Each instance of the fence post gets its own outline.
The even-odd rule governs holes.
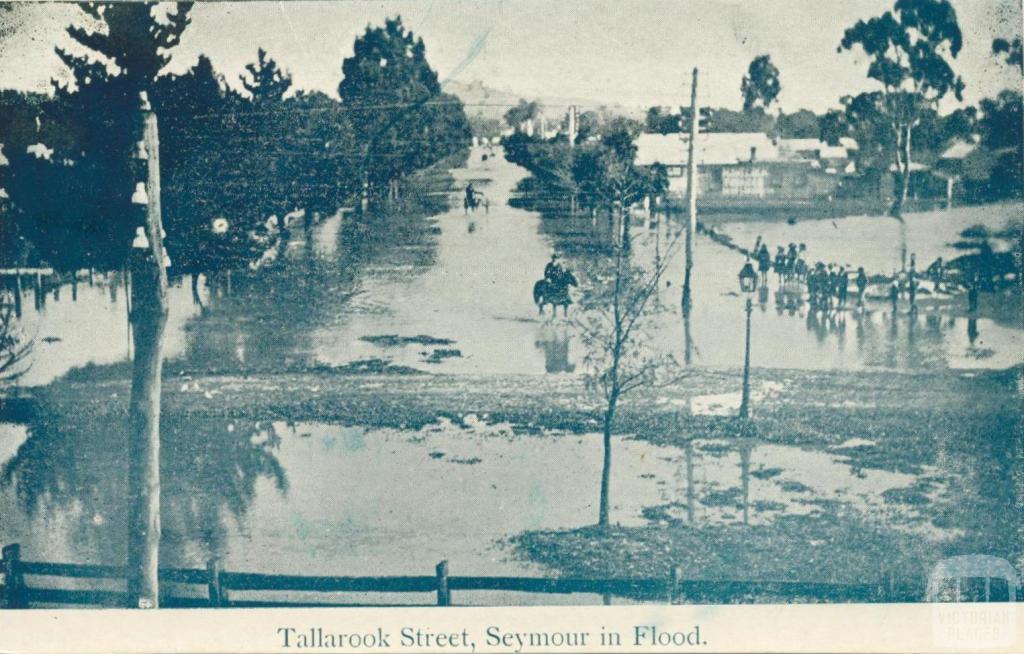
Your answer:
[[[227,592],[222,583],[221,574],[221,564],[219,559],[214,558],[207,561],[208,589],[209,602],[211,607],[220,607],[225,606],[228,601]]]
[[[20,545],[15,543],[2,547],[2,554],[3,569],[5,580],[6,606],[10,609],[19,609],[28,607],[27,599],[25,593],[24,579],[20,567]]]
[[[436,569],[437,591],[437,606],[451,606],[451,597],[448,585],[448,562],[444,560],[437,564]]]
[[[895,598],[894,578],[891,572],[885,569],[882,574],[879,586],[879,595],[882,602],[892,602]]]
[[[679,590],[681,575],[681,570],[679,566],[673,566],[671,569],[667,597],[669,605],[674,604],[679,594]]]

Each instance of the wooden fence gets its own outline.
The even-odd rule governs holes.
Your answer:
[[[224,571],[218,561],[212,559],[205,569],[160,568],[159,577],[162,582],[197,587],[198,593],[190,597],[169,595],[161,597],[161,606],[170,608],[209,607],[367,606],[371,604],[341,604],[328,601],[306,602],[243,599],[233,595],[241,591],[336,593],[434,593],[437,606],[452,606],[454,592],[495,591],[550,594],[597,594],[608,598],[615,596],[670,603],[750,601],[755,598],[775,598],[779,601],[794,600],[840,602],[861,602],[906,601],[921,597],[921,590],[896,583],[892,576],[886,575],[877,583],[826,583],[791,581],[686,580],[676,566],[664,578],[602,579],[450,576],[447,561],[438,563],[433,575],[415,576],[299,576]],[[2,569],[4,581],[0,589],[0,605],[9,608],[27,608],[33,605],[79,605],[126,607],[127,593],[115,590],[47,588],[26,582],[26,578],[66,578],[82,580],[125,580],[125,567],[28,561],[22,559],[19,544],[3,547]]]

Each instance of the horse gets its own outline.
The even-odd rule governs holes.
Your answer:
[[[553,306],[553,315],[557,315],[557,307],[562,305],[564,315],[567,316],[568,306],[572,301],[569,295],[568,286],[578,286],[578,281],[570,271],[563,271],[551,279],[546,278],[539,280],[534,284],[533,291],[534,302],[539,307],[539,314],[544,315],[544,305],[549,304]]]
[[[481,200],[475,195],[471,198],[467,196],[463,200],[465,214],[468,215],[471,211],[475,211],[482,203],[485,209],[485,213],[489,213],[489,200],[483,195]]]

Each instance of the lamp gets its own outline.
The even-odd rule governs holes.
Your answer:
[[[748,257],[738,276],[741,291],[748,294],[753,293],[757,287],[757,273]]]
[[[741,289],[747,296],[745,304],[746,322],[744,364],[741,403],[739,411],[739,418],[746,420],[749,415],[750,393],[749,388],[750,366],[751,334],[751,323],[752,303],[751,296],[757,288],[757,274],[748,256],[744,265],[738,275]]]

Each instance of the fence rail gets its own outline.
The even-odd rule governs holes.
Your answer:
[[[161,605],[167,607],[343,606],[366,605],[333,603],[327,598],[322,602],[279,601],[231,597],[234,592],[393,593],[435,593],[437,606],[452,605],[452,591],[498,591],[549,594],[594,594],[609,597],[614,595],[674,603],[699,600],[721,603],[758,597],[803,598],[820,601],[851,602],[905,601],[919,599],[921,590],[898,582],[890,575],[884,575],[878,583],[826,583],[791,581],[683,580],[680,568],[674,566],[664,578],[605,579],[449,576],[447,561],[438,563],[433,576],[302,576],[223,571],[218,560],[211,560],[205,569],[161,568],[158,575],[162,581],[205,588],[205,593],[189,597],[168,595],[161,598]],[[127,575],[126,567],[29,561],[22,560],[19,544],[3,547],[0,563],[3,579],[0,589],[0,605],[9,608],[27,608],[32,605],[89,605],[109,607],[127,607],[127,593],[119,590],[46,588],[26,583],[26,577],[41,577],[124,581]]]

